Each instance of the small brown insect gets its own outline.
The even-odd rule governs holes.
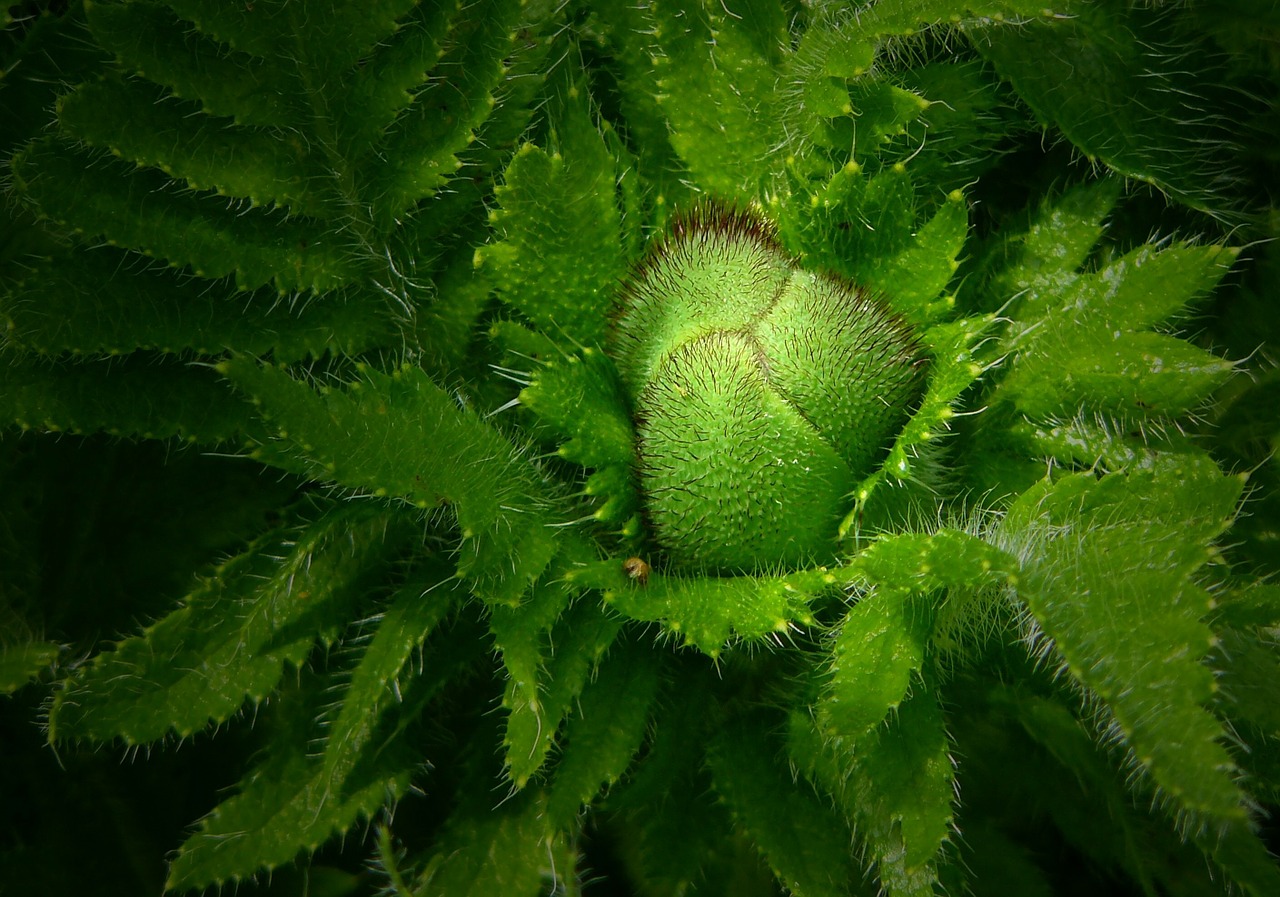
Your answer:
[[[631,579],[641,586],[646,586],[651,568],[649,564],[639,557],[629,557],[623,564],[623,570]]]

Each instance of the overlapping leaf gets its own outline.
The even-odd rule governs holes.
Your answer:
[[[337,508],[299,531],[275,532],[225,564],[177,610],[100,655],[58,691],[49,719],[49,739],[86,738],[103,741],[119,738],[129,745],[154,741],[173,731],[181,738],[228,719],[248,700],[263,701],[278,684],[287,666],[300,666],[319,642],[333,642],[371,586],[380,580],[407,532],[369,508]]]

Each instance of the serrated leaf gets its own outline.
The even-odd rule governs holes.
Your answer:
[[[324,194],[324,167],[311,158],[304,145],[273,129],[238,127],[228,120],[200,114],[200,107],[165,97],[164,89],[140,80],[106,77],[83,85],[61,99],[58,117],[64,133],[93,146],[111,149],[116,155],[140,165],[158,169],[187,183],[193,190],[213,190],[248,198],[253,205],[276,205],[300,215],[325,215],[333,198]]]
[[[353,252],[318,222],[271,213],[244,215],[217,196],[181,192],[172,180],[155,170],[133,168],[103,155],[50,138],[32,144],[12,161],[14,176],[25,192],[38,202],[44,213],[89,235],[108,235],[121,246],[157,255],[174,265],[187,265],[200,277],[214,278],[233,276],[241,289],[253,289],[272,282],[279,291],[304,290],[324,291],[361,278],[362,270]]]
[[[1147,332],[1108,333],[1100,326],[1072,327],[1060,324],[1038,336],[1036,348],[1020,356],[1016,366],[1001,384],[1002,394],[1010,398],[1023,414],[1039,419],[1073,415],[1081,406],[1117,415],[1144,416],[1178,416],[1193,410],[1230,377],[1236,365],[1177,337]]]
[[[152,742],[172,732],[183,738],[230,717],[248,700],[261,701],[276,687],[287,666],[300,666],[318,642],[332,643],[354,607],[367,593],[370,578],[381,576],[407,532],[370,508],[357,505],[335,510],[303,528],[272,533],[220,567],[211,580],[187,597],[182,606],[136,635],[101,653],[57,692],[49,721],[49,741],[81,737],[105,742],[118,737],[128,744]]]
[[[538,668],[531,681],[513,681],[507,691],[508,716],[504,740],[508,776],[518,788],[523,788],[542,766],[555,742],[562,722],[570,712],[600,660],[618,635],[623,621],[603,614],[592,602],[579,600],[552,629],[548,639],[538,630],[533,633],[537,640],[536,657]]]
[[[1087,157],[1100,159],[1120,173],[1152,183],[1193,208],[1230,218],[1237,215],[1240,173],[1233,128],[1242,102],[1229,91],[1212,47],[1188,29],[1179,29],[1160,11],[1116,4],[1086,4],[1067,15],[1038,17],[1022,28],[997,28],[972,31],[978,48],[1012,84],[1044,124],[1057,126]],[[1062,90],[1067,80],[1088,90]]]
[[[550,528],[550,496],[537,469],[507,438],[473,411],[462,408],[419,369],[406,366],[389,375],[362,368],[363,379],[322,394],[284,372],[241,357],[219,365],[219,370],[256,401],[285,444],[301,455],[311,475],[379,495],[391,495],[424,509],[447,503],[457,518],[464,541],[458,568],[487,602],[515,603],[556,553],[556,540]]]
[[[232,47],[264,57],[271,57],[279,52],[282,44],[286,47],[332,47],[332,53],[322,61],[307,61],[328,68],[346,68],[355,63],[364,49],[393,33],[397,21],[413,4],[413,0],[371,0],[357,8],[350,8],[344,4],[330,4],[314,10],[286,2],[270,2],[249,7],[223,4],[214,0],[166,0],[179,14]]]
[[[931,349],[929,375],[925,394],[918,408],[898,435],[881,465],[860,483],[854,492],[855,506],[840,524],[839,538],[856,537],[863,528],[873,531],[907,515],[904,505],[913,500],[912,488],[918,480],[917,460],[933,451],[936,443],[950,432],[960,398],[984,373],[984,364],[978,359],[977,348],[993,321],[993,316],[981,316],[933,326],[921,339]]]
[[[909,174],[903,169],[891,168],[873,173],[850,161],[817,187],[796,183],[794,194],[786,204],[774,198],[781,239],[810,265],[835,271],[858,283],[871,283],[883,259],[902,253],[913,245],[916,227],[914,191]]]
[[[502,207],[491,216],[499,240],[476,251],[476,264],[491,275],[501,300],[517,309],[549,336],[567,345],[600,346],[604,341],[611,307],[626,265],[621,238],[614,160],[587,109],[583,87],[570,86],[553,121],[553,145],[549,151],[526,142],[509,164],[496,196]]]
[[[1192,410],[1230,377],[1234,364],[1181,339],[1145,329],[1167,320],[1222,277],[1236,254],[1220,247],[1172,247],[1161,251],[1144,245],[1094,274],[1076,275],[1059,271],[1050,278],[1033,278],[1017,304],[1007,346],[1017,354],[999,391],[1025,415],[1038,420],[1071,418],[1081,409],[1139,419],[1184,414]]]
[[[32,681],[55,661],[61,652],[62,646],[54,642],[38,641],[25,641],[17,644],[0,648],[0,695],[11,695]]]
[[[911,685],[924,666],[939,615],[954,617],[965,614],[964,605],[974,593],[1013,580],[1018,563],[998,548],[974,536],[955,530],[943,530],[930,535],[905,534],[883,537],[863,551],[847,569],[872,587],[846,614],[833,641],[824,692],[815,708],[817,722],[826,735],[849,747],[857,744],[910,694]],[[945,588],[951,591],[945,604],[937,594]]]
[[[1210,650],[1213,634],[1203,621],[1210,609],[1209,594],[1191,580],[1196,570],[1209,559],[1213,541],[1229,524],[1243,485],[1239,478],[1224,476],[1209,459],[1192,456],[1161,459],[1153,468],[1097,478],[1090,474],[1070,475],[1028,491],[1014,505],[1002,525],[1002,539],[1024,558],[1018,591],[1073,676],[1105,701],[1125,742],[1161,788],[1185,809],[1224,821],[1243,819],[1242,796],[1231,776],[1232,764],[1221,742],[1225,734],[1220,723],[1203,708],[1213,695],[1212,673],[1200,663]]]
[[[305,681],[302,695],[296,690],[283,698],[269,728],[269,736],[261,759],[239,784],[237,793],[223,801],[202,820],[198,829],[186,839],[170,862],[166,888],[174,891],[208,887],[245,879],[262,870],[272,870],[293,860],[302,851],[313,852],[333,835],[345,832],[406,792],[418,760],[401,744],[385,744],[357,781],[344,788],[329,773],[324,762],[309,751],[309,738],[314,735],[315,718],[324,695],[315,681]]]
[[[935,214],[915,235],[911,245],[868,272],[869,283],[884,291],[890,305],[915,325],[926,325],[938,322],[954,308],[954,300],[938,299],[958,268],[957,259],[968,235],[968,208],[960,191],[953,191]]]
[[[289,65],[273,55],[256,55],[240,50],[233,50],[195,28],[164,3],[134,2],[96,2],[89,5],[88,16],[95,37],[129,68],[171,89],[176,96],[199,102],[211,115],[232,116],[240,125],[276,127],[301,124],[309,117],[300,85]]]
[[[390,227],[420,200],[432,195],[449,181],[462,164],[458,156],[475,138],[476,130],[492,112],[496,101],[494,92],[504,73],[504,58],[511,50],[521,5],[515,0],[482,0],[454,25],[437,68],[448,75],[431,80],[415,95],[414,101],[389,129],[374,151],[365,155],[359,178],[363,193],[376,201],[375,222]]]
[[[693,13],[663,6],[655,7],[655,37],[662,60],[656,64],[656,100],[670,127],[670,143],[703,189],[721,198],[750,201],[768,170],[776,136],[772,108],[777,75],[772,58],[788,39],[777,17],[758,19],[733,12],[728,4],[707,4]],[[708,107],[715,110],[714,116],[704,114]]]
[[[908,692],[912,677],[923,665],[932,623],[929,607],[902,590],[882,589],[858,601],[843,620],[832,648],[829,681],[817,710],[819,723],[830,736],[852,743],[862,738],[899,705]]]
[[[639,531],[638,500],[634,478],[635,438],[631,418],[626,412],[627,404],[616,370],[607,356],[597,350],[587,348],[578,353],[546,363],[535,370],[533,382],[520,393],[520,401],[556,432],[563,441],[557,451],[560,456],[586,467],[601,469],[587,481],[586,493],[603,501],[596,512],[596,518],[632,534]]]
[[[933,693],[922,689],[901,705],[891,723],[855,747],[856,768],[850,781],[858,835],[868,843],[877,861],[877,875],[888,894],[930,897],[935,893],[937,855],[950,833],[955,796],[954,773],[943,716]]]
[[[589,805],[598,792],[618,780],[629,767],[644,738],[650,707],[655,697],[659,682],[658,655],[651,649],[631,641],[620,640],[598,666],[595,677],[584,688],[576,703],[576,711],[566,725],[562,755],[556,767],[554,782],[549,795],[547,813],[553,825],[565,828],[572,823],[583,805]]]
[[[418,651],[453,607],[454,597],[448,589],[449,583],[438,570],[434,575],[418,578],[398,589],[378,624],[376,632],[351,673],[351,680],[343,695],[341,709],[330,727],[324,753],[324,778],[334,785],[343,781],[359,759],[373,736],[389,704],[402,700],[402,671],[414,652]]]
[[[0,296],[0,321],[6,321],[12,342],[50,356],[62,353],[118,355],[141,349],[172,353],[187,350],[214,356],[232,348],[289,362],[338,350],[353,355],[390,341],[398,331],[385,299],[367,290],[299,305],[281,299],[273,289],[230,296],[209,289],[209,283],[168,270],[133,270],[136,259],[108,247],[64,257],[36,269],[8,295]]]
[[[488,803],[483,808],[463,807],[451,816],[436,848],[413,886],[413,893],[448,895],[452,897],[489,897],[495,895],[530,897],[543,893],[543,869],[556,839],[547,829],[545,818],[545,795],[526,792],[507,800],[494,810]],[[560,870],[567,875],[573,870]]]
[[[1104,230],[1104,221],[1118,201],[1122,182],[1117,178],[1107,178],[1074,186],[1041,206],[1033,215],[1025,231],[1009,233],[996,242],[983,264],[990,272],[990,281],[980,287],[985,294],[980,303],[983,308],[994,310],[1014,301],[1016,309],[1041,294],[1055,296],[1076,280],[1078,270],[1085,262]]]
[[[736,821],[756,845],[780,881],[791,893],[808,897],[847,895],[855,874],[851,864],[850,833],[843,820],[802,781],[797,783],[775,755],[776,747],[768,738],[772,722],[757,715],[743,717],[728,723],[711,744],[707,757],[716,791],[727,804]]]
[[[584,566],[568,574],[571,582],[578,586],[603,590],[603,601],[614,610],[631,619],[658,623],[671,635],[715,658],[734,639],[750,640],[784,636],[794,625],[807,626],[814,622],[808,604],[819,595],[837,586],[841,580],[832,572],[822,568],[777,576],[699,577],[669,576],[653,570],[643,580],[630,578],[621,560],[610,560]]]
[[[217,381],[214,372],[141,353],[125,358],[73,365],[43,361],[12,361],[0,367],[0,419],[26,429],[87,434],[101,432],[117,435],[161,439],[175,437],[211,445],[242,438],[259,430],[248,407]]]

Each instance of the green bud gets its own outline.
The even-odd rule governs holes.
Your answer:
[[[638,445],[637,467],[650,526],[669,563],[727,573],[827,561],[835,554],[838,521],[848,512],[851,491],[886,451],[923,389],[924,358],[906,323],[859,287],[831,275],[801,270],[764,223],[745,213],[704,208],[675,221],[671,235],[655,249],[628,282],[615,336],[618,366],[634,407]]]

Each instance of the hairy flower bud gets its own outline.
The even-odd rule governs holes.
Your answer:
[[[728,572],[828,560],[834,552],[838,521],[848,509],[848,495],[890,444],[922,390],[924,358],[906,323],[859,287],[831,275],[801,270],[762,221],[744,213],[705,207],[676,221],[671,234],[637,269],[627,286],[615,336],[618,366],[633,403],[638,441],[637,467],[649,522],[669,561],[679,566]]]

